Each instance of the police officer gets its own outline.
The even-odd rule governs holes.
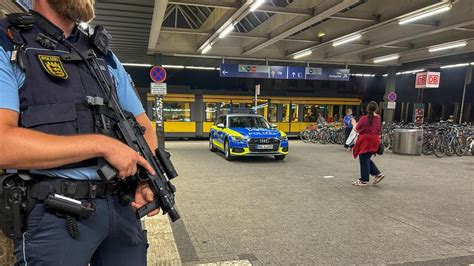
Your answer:
[[[134,210],[153,200],[153,193],[146,184],[138,184],[133,202],[125,207],[114,192],[114,187],[102,182],[97,174],[98,158],[102,158],[116,169],[120,178],[134,176],[139,165],[154,175],[153,167],[135,151],[114,138],[96,133],[94,117],[85,100],[87,96],[106,96],[81,60],[65,60],[63,56],[73,52],[53,37],[62,36],[81,52],[91,49],[90,36],[78,29],[78,23],[90,21],[94,16],[94,0],[36,0],[32,13],[34,24],[24,19],[0,19],[0,168],[7,169],[27,170],[35,181],[30,193],[37,202],[27,216],[25,230],[20,238],[15,240],[15,256],[19,265],[106,265],[146,265],[146,241],[139,220],[135,218]],[[117,97],[122,108],[134,114],[137,120],[146,130],[145,137],[151,149],[155,150],[157,146],[156,136],[124,68],[112,52],[108,51],[97,60],[103,64],[101,68],[115,84]],[[51,193],[61,194],[70,198],[88,202],[95,211],[88,219],[69,219],[45,207],[44,198]],[[159,209],[149,215],[156,215]]]

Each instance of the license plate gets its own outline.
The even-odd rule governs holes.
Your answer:
[[[271,144],[267,144],[265,145],[257,145],[256,148],[259,149],[273,149],[273,145]]]

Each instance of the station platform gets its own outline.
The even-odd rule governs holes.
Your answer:
[[[210,152],[206,141],[166,142],[180,176],[174,182],[177,187],[177,203],[182,219],[171,225],[172,231],[164,234],[152,233],[153,237],[173,237],[176,245],[169,252],[175,258],[160,258],[160,254],[167,251],[151,245],[150,249],[159,249],[158,253],[151,253],[149,259],[150,263],[193,265],[199,264],[226,265],[232,264],[273,265],[399,264],[410,265],[468,265],[474,263],[474,235],[473,188],[474,156],[439,158],[432,157],[395,155],[390,152],[373,159],[386,176],[378,186],[357,187],[350,185],[358,177],[359,169],[358,162],[339,145],[307,144],[296,140],[290,142],[290,155],[283,161],[276,161],[271,158],[245,158],[231,162],[225,161],[223,154]],[[157,226],[156,230],[161,230],[162,226]]]

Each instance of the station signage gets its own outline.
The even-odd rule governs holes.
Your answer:
[[[154,82],[150,83],[150,93],[153,95],[158,95],[160,96],[167,95],[167,84],[165,83],[157,83]]]
[[[350,69],[317,68],[313,67],[287,66],[271,66],[255,65],[233,64],[221,64],[220,69],[220,77],[256,78],[273,79],[281,79],[322,80],[326,80],[349,81]]]
[[[440,80],[440,72],[421,72],[416,74],[415,88],[439,88]]]

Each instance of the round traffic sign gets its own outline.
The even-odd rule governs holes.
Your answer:
[[[392,91],[393,92],[389,92],[387,96],[388,101],[393,102],[395,102],[397,98],[397,94],[396,93]]]
[[[159,66],[154,66],[150,71],[150,77],[154,82],[159,83],[160,83],[166,80],[167,75],[166,71],[163,67]]]

